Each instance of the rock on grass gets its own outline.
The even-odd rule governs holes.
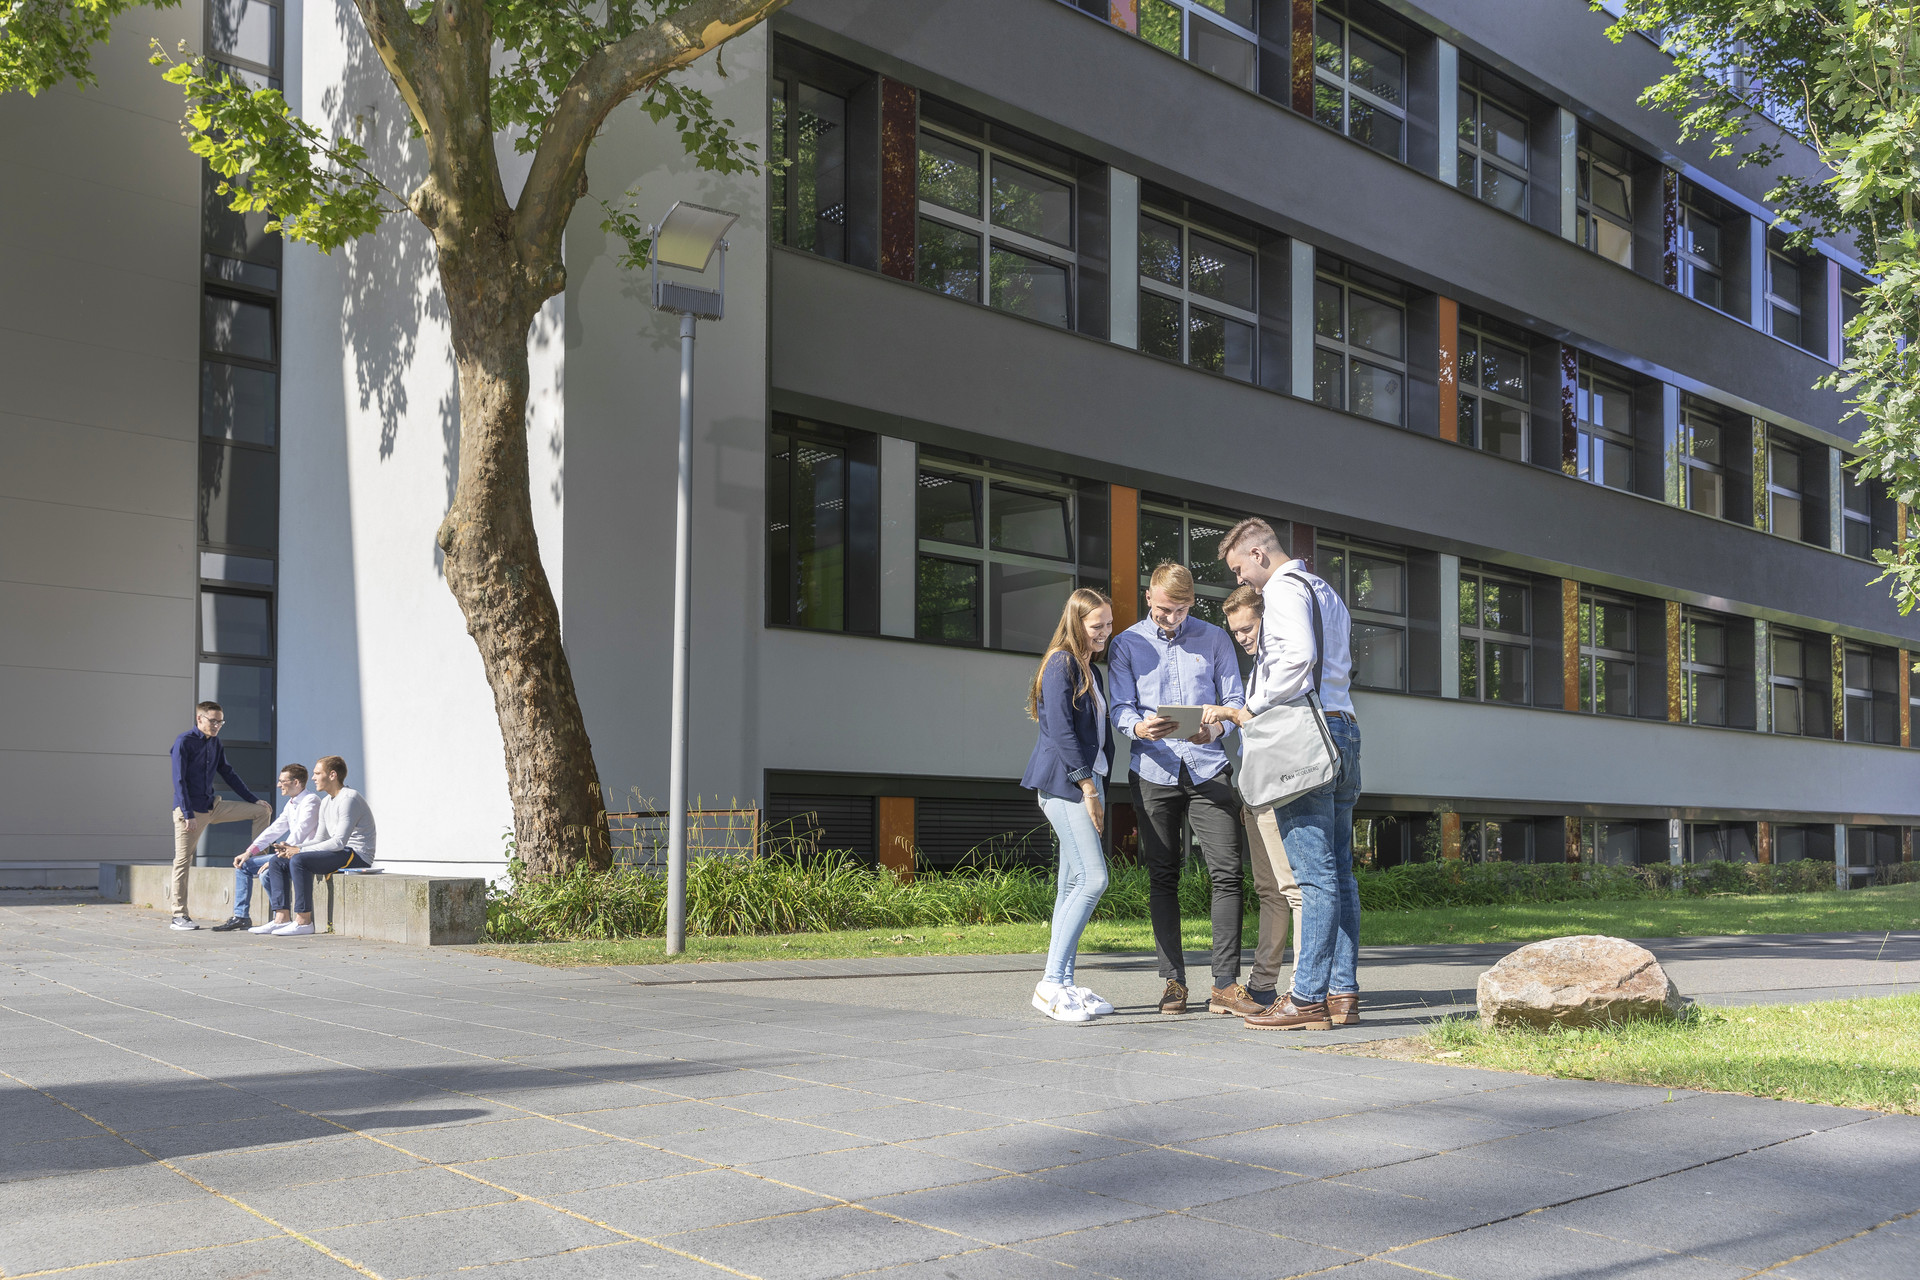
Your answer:
[[[1625,939],[1596,935],[1579,935],[1536,942],[1517,949],[1480,976],[1477,990],[1480,1019],[1485,1027],[1585,1027],[1641,1019],[1669,1019],[1679,1016],[1688,1004],[1651,952]]]

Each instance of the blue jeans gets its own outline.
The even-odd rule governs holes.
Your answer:
[[[270,904],[275,912],[288,910],[289,886],[291,890],[292,911],[298,914],[311,914],[312,908],[313,879],[315,875],[328,875],[339,871],[356,858],[351,851],[315,854],[303,852],[284,858],[276,856],[265,874]]]
[[[1071,800],[1040,793],[1039,804],[1056,833],[1060,860],[1056,901],[1051,924],[1050,942],[1044,981],[1072,986],[1078,942],[1108,884],[1108,872],[1101,841],[1082,798]],[[1104,781],[1096,777],[1103,805],[1105,797]]]
[[[1301,895],[1301,923],[1291,990],[1296,1004],[1322,1001],[1329,992],[1356,993],[1360,912],[1358,891],[1352,865],[1352,814],[1361,788],[1360,735],[1357,726],[1344,718],[1329,717],[1328,723],[1342,762],[1339,778],[1275,810],[1276,821]]]
[[[232,914],[237,917],[250,917],[253,882],[256,876],[262,875],[269,864],[278,855],[268,852],[249,857],[235,868]]]

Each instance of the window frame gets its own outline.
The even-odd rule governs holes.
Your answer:
[[[1409,61],[1407,49],[1352,18],[1340,10],[1322,4],[1314,6],[1315,25],[1322,19],[1341,26],[1340,56],[1342,71],[1338,74],[1323,66],[1317,53],[1319,38],[1317,30],[1313,36],[1315,52],[1312,58],[1313,82],[1316,90],[1323,84],[1340,95],[1340,123],[1338,128],[1320,117],[1317,104],[1313,113],[1315,122],[1377,154],[1406,163],[1410,124],[1406,101],[1409,88]],[[1398,55],[1401,61],[1400,84],[1401,104],[1391,103],[1369,90],[1353,84],[1350,75],[1352,38],[1356,31],[1365,38]],[[1366,107],[1396,119],[1400,124],[1398,147],[1392,152],[1386,152],[1352,134],[1353,104],[1356,95]]]
[[[1456,85],[1462,107],[1470,97],[1474,107],[1470,123],[1467,112],[1459,112],[1455,137],[1450,141],[1456,152],[1456,188],[1484,204],[1525,221],[1530,218],[1532,186],[1530,167],[1533,122],[1526,110],[1500,98],[1477,82],[1477,76],[1462,74]],[[1527,131],[1528,162],[1517,164],[1486,149],[1481,142],[1479,123],[1487,101],[1520,121]],[[1484,164],[1489,164],[1521,184],[1521,196],[1518,209],[1504,209],[1487,199],[1482,178]]]
[[[1180,520],[1179,546],[1182,554],[1179,562],[1192,573],[1193,567],[1191,553],[1194,543],[1192,528],[1195,523],[1218,524],[1222,536],[1245,516],[1219,512],[1205,507],[1142,495],[1139,505],[1137,531],[1148,516]],[[1195,616],[1224,629],[1225,621],[1219,607],[1235,588],[1202,582],[1196,574],[1194,585],[1196,595]],[[1139,583],[1140,617],[1145,617],[1145,597],[1155,565],[1149,563],[1146,554],[1139,555]],[[1206,616],[1200,611],[1199,600],[1212,602],[1214,616]]]
[[[1457,416],[1464,423],[1466,406],[1471,400],[1473,439],[1459,441],[1484,452],[1488,451],[1484,442],[1484,416],[1481,401],[1488,400],[1519,411],[1522,416],[1520,462],[1530,461],[1531,445],[1532,408],[1530,398],[1532,387],[1531,357],[1525,345],[1463,320],[1459,323],[1456,353],[1456,375]],[[1480,371],[1483,367],[1478,358],[1479,345],[1491,341],[1520,355],[1524,391],[1519,397],[1482,386]],[[1466,345],[1469,338],[1474,341],[1476,351],[1471,384],[1467,379]]]
[[[1681,666],[1681,695],[1686,724],[1729,728],[1731,717],[1730,695],[1732,687],[1730,658],[1732,635],[1731,620],[1724,616],[1688,607],[1682,611]],[[1697,680],[1701,677],[1721,680],[1723,717],[1720,721],[1702,720],[1698,713]],[[1698,626],[1717,626],[1722,632],[1722,662],[1718,664],[1705,662],[1696,657],[1695,630]]]
[[[1766,431],[1765,478],[1766,507],[1765,518],[1765,531],[1799,542],[1804,541],[1807,495],[1805,488],[1791,488],[1778,481],[1776,464],[1778,452],[1791,453],[1801,477],[1800,484],[1805,485],[1806,459],[1797,440],[1787,433],[1771,428]],[[1800,515],[1800,529],[1788,534],[1777,527],[1775,498],[1791,499]]]
[[[1676,289],[1687,297],[1724,313],[1726,309],[1726,220],[1701,202],[1687,199],[1683,195],[1678,222],[1680,238],[1676,247],[1679,273]],[[1715,229],[1721,260],[1718,264],[1696,251],[1692,225],[1694,218],[1709,224]],[[1711,301],[1700,296],[1697,280],[1703,276],[1713,281],[1718,301]]]
[[[1144,42],[1191,63],[1222,80],[1251,92],[1257,90],[1259,74],[1259,38],[1256,30],[1245,27],[1208,7],[1202,0],[1141,0],[1137,14],[1138,35]],[[1246,42],[1251,48],[1247,82],[1236,82],[1194,59],[1193,25],[1195,21],[1203,22],[1225,34]],[[1161,3],[1174,10],[1180,22],[1180,49],[1171,49],[1146,34],[1147,25],[1146,6],[1151,3]],[[1258,22],[1257,6],[1253,15]]]
[[[1787,253],[1769,246],[1766,253],[1764,296],[1766,331],[1772,336],[1797,347],[1804,347],[1806,337],[1804,311],[1801,298],[1797,296],[1789,298],[1775,289],[1776,266],[1785,265],[1799,275],[1804,271],[1804,264],[1794,261]],[[1794,336],[1788,337],[1779,332],[1777,315],[1780,311],[1791,314],[1796,332]]]
[[[923,450],[916,470],[915,549],[915,640],[949,647],[1035,654],[1040,650],[1009,649],[990,643],[994,632],[993,567],[999,565],[1013,568],[1066,573],[1077,588],[1083,576],[1079,538],[1082,517],[1078,489],[1069,481],[1051,479],[1011,468],[928,455]],[[1067,558],[1060,559],[995,549],[992,544],[992,513],[995,484],[1040,490],[1067,498]],[[921,634],[920,563],[927,558],[975,565],[978,573],[978,641],[947,640]],[[977,544],[951,543],[919,536],[919,494],[923,477],[930,472],[978,481],[980,488]]]
[[[1831,738],[1831,727],[1822,716],[1820,724],[1814,724],[1807,694],[1820,694],[1822,685],[1830,681],[1830,658],[1825,655],[1831,643],[1824,635],[1792,628],[1771,627],[1768,636],[1767,671],[1769,694],[1767,702],[1767,729],[1769,733],[1791,736]],[[1780,675],[1776,646],[1785,641],[1797,642],[1801,648],[1801,676]],[[1790,692],[1797,710],[1801,727],[1797,732],[1780,729],[1777,712],[1782,689]],[[1818,676],[1808,676],[1807,669],[1810,652],[1819,652]],[[1825,642],[1817,645],[1809,643],[1816,639]]]
[[[1343,272],[1316,266],[1314,284],[1330,284],[1340,291],[1341,327],[1342,337],[1334,338],[1319,332],[1317,303],[1313,323],[1313,338],[1316,357],[1322,350],[1341,358],[1340,404],[1330,404],[1320,398],[1316,377],[1314,401],[1322,406],[1385,425],[1406,429],[1411,372],[1406,354],[1410,345],[1409,308],[1406,300],[1352,279]],[[1374,301],[1393,307],[1400,315],[1402,356],[1396,359],[1351,342],[1351,298],[1355,292]],[[1353,366],[1355,362],[1382,368],[1400,378],[1400,414],[1398,420],[1389,420],[1360,412],[1352,407]]]
[[[274,64],[265,64],[218,47],[214,23],[216,12],[221,6],[220,0],[208,0],[203,17],[204,46],[210,59],[220,64],[255,89],[267,88],[278,89],[282,87],[282,67],[285,57],[284,49],[287,14],[284,0],[247,0],[248,5],[257,4],[273,11],[274,30],[270,40],[273,47]]]
[[[1642,604],[1628,597],[1583,586],[1579,593],[1579,607],[1576,616],[1578,631],[1579,712],[1634,719],[1639,695],[1640,656],[1638,649],[1618,650],[1603,646],[1591,639],[1598,632],[1592,621],[1595,609],[1600,606],[1631,610],[1636,632]],[[1598,679],[1602,662],[1625,664],[1629,670],[1628,710],[1598,710]]]
[[[785,168],[769,176],[770,185],[779,184],[780,201],[769,198],[769,222],[780,224],[769,228],[771,243],[834,261],[848,262],[849,204],[848,182],[852,175],[850,149],[852,104],[849,97],[812,81],[795,68],[777,67],[769,75],[768,147],[771,152],[775,137],[785,138],[784,154],[771,157],[776,162],[785,162]],[[799,211],[800,169],[797,158],[798,135],[791,124],[799,112],[798,93],[804,87],[840,101],[843,112],[843,132],[839,254],[827,254],[817,247],[807,248],[797,243]]]
[[[1346,605],[1355,628],[1365,625],[1396,631],[1399,636],[1399,684],[1393,687],[1359,683],[1359,663],[1354,664],[1353,688],[1400,693],[1408,693],[1411,665],[1410,642],[1412,632],[1410,612],[1411,579],[1409,558],[1404,550],[1317,531],[1314,553],[1315,569],[1331,568],[1329,562],[1335,554],[1343,556],[1338,582],[1333,576],[1324,578]],[[1396,563],[1401,573],[1401,610],[1397,614],[1358,606],[1354,601],[1351,585],[1353,559],[1356,555]]]
[[[1626,149],[1603,135],[1596,135],[1583,128],[1585,139],[1578,144],[1576,156],[1576,243],[1595,255],[1632,270],[1635,245],[1635,230],[1633,220],[1634,192],[1630,165],[1602,155],[1597,144],[1602,141],[1626,154]],[[1626,218],[1602,207],[1592,198],[1593,171],[1596,166],[1606,170],[1619,179],[1626,196],[1628,211]],[[1627,254],[1624,261],[1610,257],[1599,250],[1596,221],[1604,221],[1625,231]]]
[[[1634,391],[1631,385],[1594,369],[1587,360],[1581,359],[1576,377],[1576,458],[1572,475],[1584,482],[1631,493],[1637,464],[1635,438],[1631,431],[1623,432],[1593,421],[1590,407],[1595,381],[1621,395],[1628,407],[1628,416],[1631,423]],[[1596,448],[1596,442],[1616,444],[1626,451],[1628,473],[1623,484],[1616,485],[1607,480],[1603,449]],[[1593,476],[1593,461],[1600,458],[1599,479]]]
[[[1146,274],[1143,264],[1138,270],[1138,291],[1176,302],[1180,309],[1180,355],[1178,363],[1231,379],[1257,385],[1259,378],[1259,248],[1188,217],[1169,212],[1156,205],[1143,205],[1140,212],[1142,222],[1149,218],[1175,227],[1180,235],[1181,269],[1182,282],[1178,287]],[[1246,309],[1192,292],[1192,238],[1195,233],[1247,254],[1249,259],[1253,309]],[[1217,371],[1194,365],[1191,357],[1192,313],[1197,309],[1239,324],[1249,331],[1249,370],[1245,380],[1226,370]],[[1145,237],[1144,225],[1138,235]],[[1163,359],[1171,358],[1148,352]]]
[[[1461,616],[1459,623],[1460,699],[1495,705],[1530,706],[1533,691],[1532,632],[1534,621],[1534,589],[1532,583],[1518,576],[1503,574],[1491,569],[1463,564],[1459,570],[1463,600],[1456,605],[1457,610],[1464,605],[1465,589],[1470,581],[1475,584],[1474,599],[1475,622],[1470,624]],[[1485,646],[1489,643],[1519,647],[1522,661],[1520,698],[1488,698],[1484,674],[1486,670]],[[1485,587],[1488,582],[1524,592],[1524,631],[1516,633],[1488,627],[1485,623]],[[1470,695],[1467,690],[1467,674],[1470,644],[1474,675],[1474,690]]]
[[[1726,463],[1729,424],[1724,413],[1689,396],[1682,399],[1679,422],[1678,460],[1681,464],[1682,500],[1687,510],[1717,519],[1725,519],[1731,476]],[[1710,428],[1719,433],[1721,462],[1717,463],[1700,457],[1696,451],[1697,432],[1703,428]],[[1717,501],[1711,511],[1694,504],[1701,474],[1717,477]]]

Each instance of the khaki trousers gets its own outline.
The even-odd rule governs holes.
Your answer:
[[[1244,985],[1251,991],[1277,990],[1282,957],[1287,947],[1289,923],[1296,943],[1300,935],[1301,895],[1288,859],[1272,805],[1260,810],[1242,809],[1242,819],[1247,833],[1256,894],[1260,903],[1258,935],[1253,965]]]
[[[217,823],[245,820],[251,822],[251,838],[257,838],[273,820],[272,806],[266,803],[250,804],[216,795],[212,810],[193,814],[190,820],[184,820],[177,808],[173,814],[175,849],[171,880],[171,911],[175,916],[188,914],[188,877],[198,839],[207,826]],[[244,911],[246,904],[236,904],[235,911]]]

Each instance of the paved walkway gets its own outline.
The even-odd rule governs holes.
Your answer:
[[[156,912],[9,894],[0,915],[0,1275],[139,1278],[466,1276],[473,1280],[715,1276],[1048,1277],[1460,1277],[1910,1279],[1920,1254],[1920,1118],[1293,1051],[1294,1040],[1218,1018],[1123,1015],[1084,1028],[1049,1024],[1018,1005],[1027,973],[642,985],[609,970],[544,970],[461,951],[427,951],[344,940],[169,933]],[[1382,994],[1456,989],[1482,956],[1371,956],[1369,979]],[[1912,982],[1914,949],[1892,963],[1859,938],[1825,941],[1827,961],[1788,958],[1782,968],[1861,964],[1860,983]],[[1675,962],[1757,973],[1796,945],[1748,942]],[[1125,960],[1096,979],[1123,1006],[1158,988],[1150,968]],[[1831,967],[1810,986],[1845,985]]]

